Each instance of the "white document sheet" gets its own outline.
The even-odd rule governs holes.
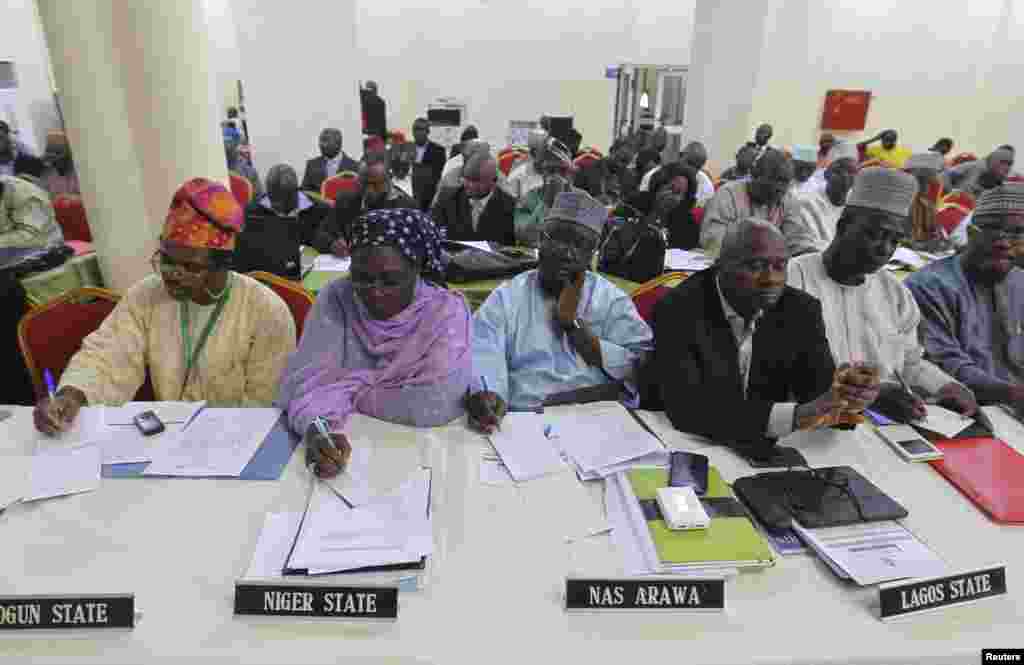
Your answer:
[[[151,476],[221,477],[238,477],[280,417],[280,410],[271,408],[248,409],[224,409],[204,410],[177,439],[174,445],[154,450],[153,461],[142,475]]]
[[[905,247],[897,247],[889,263],[890,268],[895,264],[901,264],[907,266],[916,270],[922,268],[927,265],[927,261],[916,253],[916,252]]]
[[[565,468],[558,445],[546,436],[545,429],[550,423],[544,414],[526,412],[507,414],[501,423],[500,429],[489,435],[489,439],[497,451],[512,477],[517,481],[524,481],[560,471]]]
[[[146,411],[153,411],[164,424],[187,424],[206,404],[205,400],[198,402],[129,402],[120,407],[106,407],[106,424],[113,426],[134,426],[133,418],[137,415]]]
[[[280,578],[300,524],[302,513],[298,512],[267,513],[250,565],[244,579]]]
[[[605,504],[607,520],[612,529],[611,538],[623,559],[623,574],[628,576],[641,575],[649,575],[660,571],[661,565],[645,519],[629,483],[625,473],[615,473],[605,480]]]
[[[947,571],[947,565],[933,552],[897,521],[883,521],[814,529],[801,527],[794,519],[793,528],[823,559],[828,559],[860,585],[871,585],[902,578],[920,578],[940,575]]]
[[[351,258],[340,258],[330,254],[321,254],[316,257],[313,266],[313,270],[317,271],[332,272],[349,272],[351,267]]]
[[[103,454],[102,461],[103,465],[148,462],[152,460],[154,452],[161,448],[169,448],[177,443],[180,434],[184,427],[180,424],[167,424],[164,431],[155,435],[145,436],[134,426],[117,426],[109,427],[103,438],[99,442]]]
[[[913,423],[917,426],[939,434],[948,438],[954,437],[975,422],[973,419],[940,406],[931,404],[926,404],[927,414],[924,420]]]
[[[514,480],[503,462],[499,459],[484,457],[479,461],[479,479],[481,484],[497,486],[512,484]]]
[[[23,498],[28,491],[30,479],[30,472],[32,464],[32,457],[27,455],[6,455],[0,458],[0,511]]]
[[[714,260],[700,252],[690,251],[672,248],[667,250],[665,261],[665,268],[670,270],[687,271],[699,271],[709,267],[713,264]]]
[[[366,505],[349,508],[327,487],[318,483],[310,499],[310,505],[288,564],[288,568],[309,570],[316,573],[339,572],[364,567],[416,562],[433,551],[433,541],[429,511],[429,498],[431,490],[431,473],[429,469],[420,469],[412,474],[402,486],[389,493],[375,498]]]
[[[600,469],[650,455],[664,450],[661,442],[644,429],[619,402],[598,402],[593,404],[575,405],[570,408],[554,408],[542,415],[552,427],[550,437],[576,464],[584,475]]]
[[[458,244],[466,246],[471,247],[494,254],[499,253],[492,249],[489,242],[483,241],[453,241]]]
[[[40,450],[32,457],[29,486],[23,500],[32,501],[90,491],[98,488],[100,484],[101,450],[97,444],[84,444],[72,447],[53,446]]]
[[[538,512],[542,511],[546,519],[561,526],[563,530],[563,535],[571,539],[606,532],[610,528],[600,501],[595,499],[570,468],[560,472],[544,476],[520,484],[519,488],[528,506],[534,507]]]

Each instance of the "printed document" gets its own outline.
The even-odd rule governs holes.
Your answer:
[[[548,423],[543,414],[525,412],[507,414],[501,424],[501,428],[488,436],[512,477],[517,481],[525,481],[562,470],[565,466],[556,443],[551,440],[552,429],[547,427]]]
[[[101,448],[95,444],[84,444],[74,447],[52,446],[39,451],[32,457],[29,485],[23,501],[31,501],[96,490],[100,484]]]
[[[151,476],[222,477],[238,477],[254,455],[280,417],[280,410],[272,408],[226,409],[203,410],[170,447],[155,449],[152,462],[142,475]]]

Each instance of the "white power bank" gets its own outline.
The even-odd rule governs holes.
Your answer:
[[[670,487],[658,488],[656,492],[656,498],[663,517],[668,527],[674,530],[683,530],[704,529],[708,527],[710,519],[691,486],[684,487]]]

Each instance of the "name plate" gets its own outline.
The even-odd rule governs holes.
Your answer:
[[[947,576],[886,584],[879,588],[881,612],[880,619],[885,620],[967,603],[1008,593],[1007,592],[1005,565],[991,568],[978,569]]]
[[[566,582],[565,600],[567,610],[663,610],[707,612],[722,612],[725,606],[725,579],[580,579],[568,578]]]
[[[49,629],[59,629],[134,628],[135,619],[134,594],[110,594],[87,596],[46,595],[42,596],[12,596],[0,597],[0,630]]]
[[[396,619],[398,611],[398,587],[352,586],[315,586],[255,584],[236,582],[234,612],[238,615],[250,615],[284,617],[321,617],[353,619]]]

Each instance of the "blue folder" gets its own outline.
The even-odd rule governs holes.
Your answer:
[[[243,480],[275,480],[279,479],[300,439],[292,434],[287,426],[284,413],[269,432],[258,450],[237,478]],[[130,478],[141,477],[149,462],[102,465],[102,478]]]

